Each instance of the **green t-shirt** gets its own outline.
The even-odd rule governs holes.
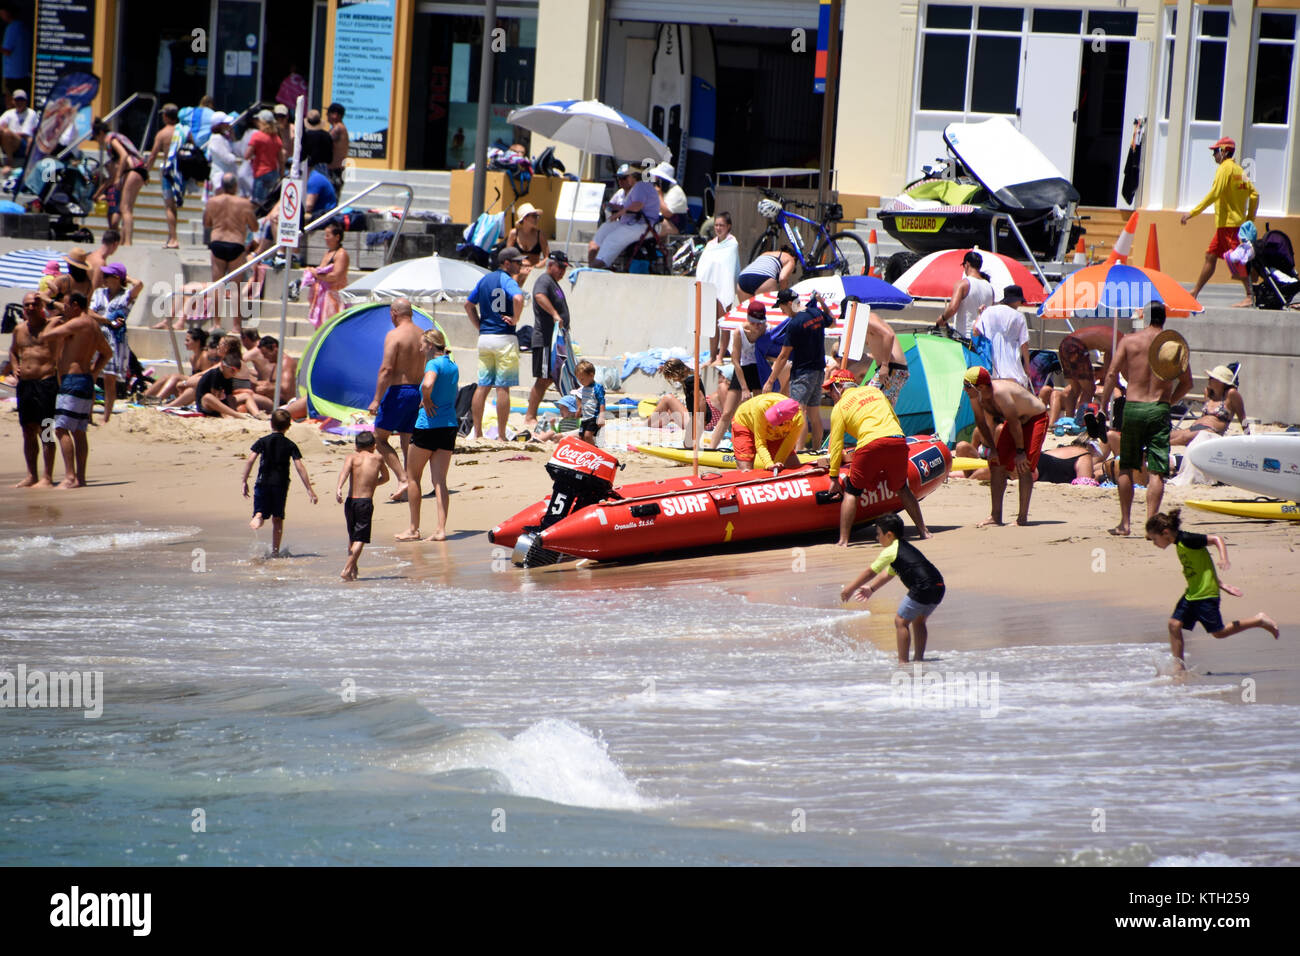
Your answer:
[[[1176,549],[1188,586],[1184,596],[1188,601],[1218,598],[1220,594],[1219,585],[1212,558],[1208,550],[1208,539],[1205,535],[1183,532],[1179,532],[1176,539]]]

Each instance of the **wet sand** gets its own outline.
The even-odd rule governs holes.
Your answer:
[[[1035,486],[1029,526],[977,529],[974,524],[988,514],[988,486],[955,478],[921,504],[935,538],[918,544],[945,576],[949,595],[931,620],[929,657],[942,661],[944,650],[1034,645],[1151,643],[1154,660],[1167,644],[1166,619],[1185,586],[1176,557],[1136,536],[1121,540],[1105,534],[1117,521],[1115,491],[1044,484]],[[514,593],[539,587],[556,591],[714,583],[721,593],[808,607],[810,614],[839,606],[838,590],[876,556],[875,539],[860,529],[848,551],[835,548],[828,536],[742,545],[743,549],[632,563],[574,566],[523,572],[510,567],[508,553],[487,543],[486,530],[549,492],[551,483],[543,467],[549,451],[484,441],[457,450],[450,472],[451,504],[446,543],[397,544],[392,536],[407,527],[407,505],[380,503],[392,486],[383,486],[376,500],[373,544],[361,556],[361,583],[344,587],[372,587],[403,579]],[[12,404],[0,413],[0,444],[8,449],[0,467],[0,527],[22,532],[123,524],[200,526],[207,571],[238,582],[245,561],[269,548],[270,529],[249,530],[251,503],[240,496],[240,477],[247,448],[270,427],[263,423],[170,418],[152,409],[130,409],[90,433],[89,487],[73,491],[9,488],[22,477],[19,429]],[[1198,629],[1187,641],[1188,662],[1197,673],[1255,682],[1259,702],[1300,704],[1300,563],[1296,559],[1300,523],[1251,521],[1185,510],[1185,527],[1226,537],[1232,568],[1220,577],[1246,591],[1244,598],[1222,597],[1225,622],[1265,609],[1283,628],[1279,642],[1258,629],[1217,642]],[[292,556],[277,562],[281,574],[315,581],[336,580],[345,558],[346,540],[341,506],[333,501],[338,470],[351,445],[327,445],[313,425],[294,425],[289,435],[299,444],[321,503],[311,506],[296,476],[288,500],[285,547]],[[904,590],[894,582],[865,606],[874,613],[855,619],[852,633],[888,653],[894,648],[892,614]],[[682,466],[623,452],[622,483],[682,474]],[[1205,488],[1167,491],[1165,510],[1187,497],[1206,497]],[[424,533],[434,525],[434,502],[425,498]],[[1005,514],[1015,515],[1015,483],[1004,501]],[[1133,521],[1139,528],[1146,511],[1139,491]],[[594,630],[618,625],[612,620],[583,622]]]

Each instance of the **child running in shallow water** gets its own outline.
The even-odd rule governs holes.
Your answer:
[[[243,497],[249,498],[248,481],[254,462],[261,459],[253,496],[255,512],[249,526],[256,531],[270,517],[273,531],[272,556],[279,556],[288,490],[291,483],[290,462],[295,467],[307,491],[308,497],[313,505],[318,502],[298,446],[285,435],[292,421],[287,411],[279,408],[271,416],[272,433],[259,438],[252,446],[243,472]]]
[[[913,661],[922,661],[928,637],[927,619],[943,599],[945,586],[942,576],[915,546],[903,540],[904,526],[898,514],[886,514],[876,520],[877,539],[883,549],[875,561],[852,583],[841,591],[841,600],[846,602],[854,597],[864,601],[896,575],[909,590],[896,611],[895,620],[898,660],[901,665],[909,662],[909,645],[914,647]]]
[[[373,495],[376,487],[388,481],[389,475],[382,456],[376,449],[376,440],[372,432],[361,432],[355,438],[356,451],[346,458],[340,471],[335,499],[345,507],[345,519],[349,534],[349,556],[340,576],[345,581],[357,580],[359,558],[365,544],[370,543],[373,512]],[[348,494],[345,501],[344,484],[348,484]]]
[[[1162,549],[1175,545],[1188,586],[1168,621],[1171,649],[1179,672],[1185,670],[1183,630],[1191,631],[1199,621],[1215,639],[1222,639],[1252,628],[1265,629],[1276,639],[1280,636],[1277,624],[1262,611],[1245,621],[1237,620],[1225,628],[1220,611],[1220,589],[1234,596],[1242,596],[1242,591],[1219,581],[1208,548],[1211,543],[1218,549],[1221,569],[1228,570],[1230,566],[1224,541],[1218,536],[1198,534],[1180,531],[1180,508],[1167,513],[1159,513],[1149,519],[1146,526],[1146,538]]]

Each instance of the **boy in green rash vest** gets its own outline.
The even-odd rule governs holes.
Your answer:
[[[909,646],[914,648],[913,662],[923,661],[928,637],[927,620],[942,600],[945,593],[945,584],[939,571],[909,542],[903,540],[904,528],[901,518],[895,513],[880,516],[876,522],[877,541],[881,544],[882,550],[875,561],[841,592],[841,601],[846,602],[853,598],[864,601],[896,575],[909,590],[899,605],[894,620],[899,664],[908,664]]]
[[[1217,535],[1203,535],[1180,531],[1180,508],[1167,513],[1159,513],[1150,518],[1146,525],[1146,537],[1161,549],[1175,545],[1188,586],[1168,622],[1171,648],[1179,672],[1184,670],[1184,646],[1182,630],[1192,631],[1198,621],[1215,639],[1222,639],[1252,628],[1265,629],[1276,639],[1280,636],[1277,624],[1262,611],[1248,620],[1234,620],[1230,626],[1224,626],[1220,611],[1220,590],[1239,597],[1243,591],[1219,581],[1208,548],[1209,543],[1215,545],[1219,552],[1221,569],[1230,569],[1225,542]]]

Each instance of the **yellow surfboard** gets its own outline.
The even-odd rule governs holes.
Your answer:
[[[1240,517],[1275,520],[1293,520],[1300,521],[1300,505],[1293,501],[1202,500],[1188,500],[1184,504],[1204,511]]]

